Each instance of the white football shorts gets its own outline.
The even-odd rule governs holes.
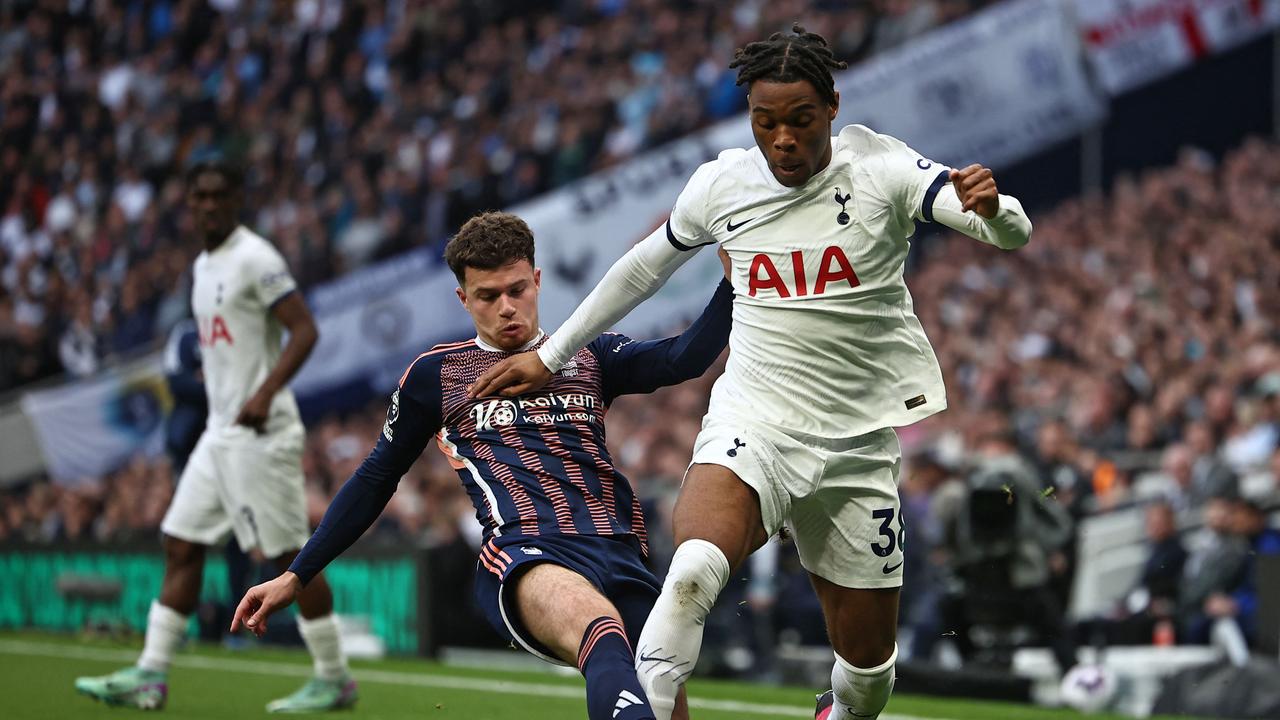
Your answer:
[[[299,424],[261,436],[246,428],[206,431],[197,443],[182,474],[173,499],[161,525],[162,532],[182,540],[207,545],[220,544],[232,531],[243,550],[259,549],[265,558],[274,558],[302,547],[310,537],[301,461],[304,442],[304,428]]]
[[[765,531],[772,537],[785,523],[794,538],[802,565],[809,571],[837,585],[852,588],[889,588],[902,586],[904,529],[901,521],[898,491],[901,451],[896,433],[889,427],[851,438],[836,440],[796,435],[773,426],[707,415],[696,441],[691,464],[713,464],[726,467],[757,492]]]

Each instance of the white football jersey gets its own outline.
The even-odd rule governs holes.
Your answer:
[[[831,163],[801,187],[789,188],[777,182],[759,148],[727,150],[697,170],[676,202],[668,226],[668,239],[678,247],[718,243],[730,254],[736,295],[727,369],[712,391],[710,413],[773,423],[795,432],[827,438],[849,438],[889,426],[905,426],[946,408],[944,385],[936,356],[915,313],[903,273],[915,219],[932,221],[933,198],[948,180],[949,168],[921,157],[899,140],[853,124],[833,138]]]
[[[282,256],[268,241],[241,225],[216,249],[200,253],[194,264],[192,307],[198,328],[204,378],[209,404],[208,428],[221,430],[232,427],[244,403],[256,392],[281,356],[283,327],[270,313],[273,305],[297,288]],[[266,429],[272,433],[301,420],[293,393],[285,387],[273,399]]]

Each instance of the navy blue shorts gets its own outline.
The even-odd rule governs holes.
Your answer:
[[[596,587],[617,609],[633,648],[661,589],[656,578],[643,563],[637,540],[633,536],[557,535],[535,536],[502,536],[491,538],[482,548],[477,567],[475,590],[477,602],[491,625],[503,636],[537,657],[556,664],[566,664],[527,631],[518,616],[514,594],[515,580],[524,572],[538,563],[550,562],[580,574]]]

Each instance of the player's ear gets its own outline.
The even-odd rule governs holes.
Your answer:
[[[465,309],[467,309],[467,296],[465,292],[462,287],[455,287],[455,293],[460,302]]]
[[[535,290],[540,290],[540,286],[541,268],[534,267],[533,276]]]
[[[840,95],[838,91],[834,91],[834,102],[829,107],[829,120],[833,122],[838,114],[840,101]]]

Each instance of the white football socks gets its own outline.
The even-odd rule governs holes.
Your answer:
[[[658,720],[670,720],[678,691],[693,670],[698,658],[703,635],[705,618],[729,578],[730,567],[725,555],[713,544],[704,540],[688,540],[678,547],[671,562],[661,594],[652,610],[640,636],[635,657],[638,677]]]
[[[143,652],[137,663],[138,668],[153,672],[166,673],[172,662],[174,654],[185,636],[189,617],[161,604],[158,600],[153,600],[149,612]]]
[[[898,652],[896,644],[888,660],[874,668],[866,669],[854,667],[836,654],[831,679],[835,702],[830,717],[835,718],[855,717],[875,720],[886,705],[891,695],[895,679],[894,668]]]
[[[297,621],[300,633],[313,659],[316,676],[324,680],[337,681],[349,675],[347,660],[341,648],[338,625],[334,613],[319,618],[307,619],[298,614]]]

